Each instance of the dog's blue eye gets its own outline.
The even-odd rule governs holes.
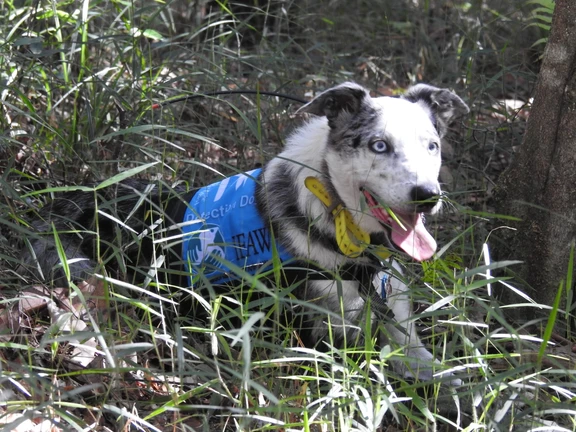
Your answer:
[[[429,143],[428,149],[431,154],[434,154],[438,152],[440,147],[439,148],[439,144],[435,142],[430,142],[432,143]]]
[[[371,143],[371,150],[377,153],[385,153],[390,152],[391,148],[388,143],[382,140],[378,140]]]

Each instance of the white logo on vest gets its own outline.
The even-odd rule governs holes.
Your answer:
[[[201,273],[215,283],[225,282],[235,278],[230,269],[230,265],[245,269],[253,274],[265,264],[269,266],[272,260],[272,237],[269,230],[270,221],[263,221],[258,212],[256,201],[256,186],[261,170],[259,169],[231,177],[199,189],[191,199],[184,216],[182,255],[188,271],[192,275]],[[281,262],[287,262],[292,256],[279,245],[275,245]]]
[[[195,233],[190,236],[188,249],[190,258],[192,263],[197,266],[202,265],[206,265],[212,267],[221,267],[222,265],[215,257],[222,259],[225,257],[225,251],[226,247],[224,238],[220,230],[218,225],[210,224],[206,224],[203,229]]]

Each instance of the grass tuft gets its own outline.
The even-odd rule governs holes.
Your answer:
[[[225,1],[119,2],[115,0],[74,2],[6,1],[0,4],[0,422],[5,430],[144,430],[148,431],[235,430],[257,431],[504,430],[576,430],[573,311],[558,308],[561,295],[573,304],[572,265],[552,307],[534,303],[525,284],[514,276],[515,257],[493,262],[489,252],[510,217],[494,214],[491,200],[498,175],[507,167],[515,147],[521,142],[553,3],[548,1],[478,2],[384,1],[345,2]],[[430,224],[441,247],[435,259],[423,264],[403,263],[417,312],[414,320],[427,347],[439,361],[436,375],[427,383],[394,372],[393,362],[412,367],[405,347],[367,337],[363,343],[343,349],[328,343],[318,349],[303,348],[296,326],[286,314],[309,306],[293,298],[293,285],[282,290],[263,284],[264,275],[280,280],[282,268],[275,253],[269,274],[252,276],[239,268],[233,269],[245,282],[227,294],[217,293],[201,275],[193,282],[204,290],[166,285],[167,246],[181,241],[162,217],[161,208],[149,205],[147,188],[135,207],[146,206],[150,217],[141,230],[121,239],[105,240],[98,225],[93,233],[75,225],[65,232],[50,226],[44,234],[36,232],[29,224],[57,193],[75,190],[103,197],[124,179],[141,178],[164,190],[195,187],[262,165],[281,150],[286,134],[303,120],[294,115],[299,104],[278,98],[233,95],[162,104],[182,96],[241,89],[279,92],[305,98],[343,79],[362,82],[377,94],[397,95],[412,83],[423,81],[456,89],[474,109],[470,117],[455,126],[443,146],[444,166],[441,179],[448,194],[444,213]],[[45,235],[54,237],[67,281],[78,262],[67,259],[63,233],[96,236],[98,274],[78,285],[48,287],[22,273],[21,251],[29,241]],[[130,278],[138,263],[130,259],[145,239],[151,239],[152,266]],[[115,230],[125,226],[112,200],[97,209]],[[535,311],[531,323],[515,323],[505,313],[520,307]],[[522,295],[522,303],[504,306],[498,298],[498,290],[512,290]],[[383,326],[372,329],[368,320],[357,329],[365,335],[385,333]],[[442,383],[451,380],[449,371],[464,381],[454,392]],[[569,323],[565,334],[552,331],[561,320]],[[335,325],[342,317],[319,310]],[[182,305],[190,303],[190,313],[182,313]]]

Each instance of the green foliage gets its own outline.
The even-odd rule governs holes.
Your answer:
[[[552,324],[574,315],[555,306],[549,317],[534,317],[533,327],[521,327],[505,318],[505,309],[524,308],[539,310],[510,275],[492,274],[498,267],[513,270],[513,262],[492,262],[486,251],[507,219],[492,215],[489,200],[493,182],[521,138],[524,124],[521,110],[511,111],[502,99],[528,99],[537,67],[522,55],[542,37],[529,32],[548,26],[554,2],[530,2],[536,12],[521,12],[526,0],[487,6],[489,2],[427,2],[368,1],[303,2],[97,1],[20,1],[0,3],[0,238],[2,323],[11,322],[9,313],[40,297],[50,306],[45,310],[25,310],[0,339],[2,409],[0,420],[14,428],[30,418],[68,430],[294,430],[435,430],[467,417],[467,430],[558,428],[574,430],[574,368],[567,353],[554,351]],[[277,154],[285,136],[300,119],[293,118],[296,107],[277,99],[244,97],[210,98],[153,109],[152,104],[180,96],[224,89],[263,89],[307,96],[345,78],[362,81],[379,93],[397,94],[415,80],[455,87],[475,109],[472,118],[454,128],[455,138],[444,145],[450,199],[443,215],[433,223],[441,248],[436,259],[420,266],[408,263],[406,280],[419,307],[417,316],[425,343],[442,363],[431,383],[405,379],[392,371],[391,361],[410,363],[403,345],[378,344],[375,336],[341,350],[328,344],[321,351],[303,347],[291,317],[307,307],[292,296],[294,287],[270,288],[261,277],[280,279],[282,268],[275,254],[269,275],[252,276],[236,268],[245,283],[223,294],[198,277],[193,288],[166,286],[163,246],[180,240],[164,237],[170,228],[151,220],[147,231],[157,244],[151,266],[137,283],[126,275],[133,264],[125,249],[138,244],[139,232],[127,244],[98,242],[100,264],[117,263],[118,274],[101,273],[91,283],[100,288],[96,299],[105,305],[92,311],[85,286],[47,291],[33,279],[16,276],[25,240],[37,234],[28,225],[34,214],[58,192],[81,190],[94,197],[128,177],[157,178],[166,189],[178,184],[190,188],[255,166]],[[494,294],[498,289],[515,290],[524,296],[521,304],[501,305]],[[69,265],[59,231],[50,229],[69,279]],[[465,380],[454,395],[445,384],[450,370]],[[359,330],[366,335],[385,333],[366,321]],[[570,305],[573,294],[571,266],[564,286]],[[84,305],[82,322],[72,305],[59,303],[68,299]],[[188,299],[199,313],[182,314],[179,308]],[[338,323],[339,315],[322,311],[330,322]],[[91,360],[87,365],[70,360],[84,356]]]
[[[550,30],[555,6],[555,0],[531,0],[526,3],[529,5],[534,5],[528,26],[535,26],[543,30],[546,35],[534,42],[533,46],[544,44],[548,41],[548,34]]]

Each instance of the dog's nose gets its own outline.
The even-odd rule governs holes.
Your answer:
[[[440,198],[440,192],[439,188],[435,185],[420,185],[413,188],[411,192],[411,196],[412,200],[415,204],[417,212],[428,212],[432,210],[438,202]]]

